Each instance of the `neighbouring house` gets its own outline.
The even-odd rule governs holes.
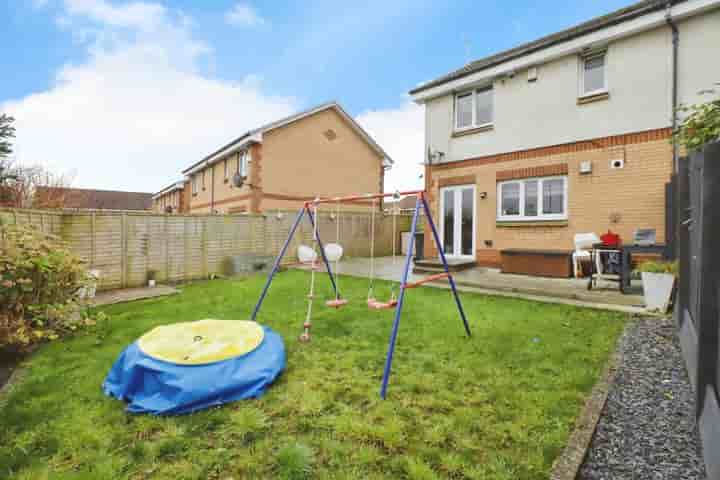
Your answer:
[[[182,213],[187,213],[189,209],[189,203],[188,192],[186,186],[187,182],[183,181],[178,181],[166,187],[153,195],[153,211],[160,213],[173,213],[177,214]]]
[[[336,103],[330,102],[268,124],[247,132],[184,170],[190,189],[189,213],[230,213],[247,212],[256,213],[271,209],[297,209],[306,201],[317,197],[383,192],[384,171],[392,166],[392,160],[361,126]]]
[[[708,100],[700,94],[720,79],[720,0],[660,1],[641,2],[562,31],[470,63],[457,70],[414,88],[410,93],[415,102],[425,105],[426,151],[425,181],[435,218],[439,220],[444,249],[450,258],[473,260],[484,266],[500,266],[503,252],[512,249],[573,250],[575,233],[614,231],[630,244],[636,229],[655,229],[658,244],[666,242],[666,185],[677,162],[677,150],[672,140],[674,106]],[[436,255],[428,241],[425,255]]]
[[[36,187],[32,203],[34,208],[92,209],[103,210],[135,210],[139,211],[152,209],[152,193],[88,189],[61,187]]]

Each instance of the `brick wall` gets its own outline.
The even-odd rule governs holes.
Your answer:
[[[665,243],[664,191],[672,169],[672,147],[669,140],[669,128],[533,150],[432,166],[426,169],[426,184],[434,220],[439,224],[438,191],[441,186],[457,184],[455,178],[475,179],[477,195],[476,228],[476,257],[480,264],[498,266],[500,262],[499,251],[506,248],[574,249],[573,238],[575,233],[595,232],[600,235],[609,229],[620,234],[624,241],[631,241],[636,228],[654,228],[657,233],[657,243]],[[555,175],[567,170],[568,182],[568,222],[502,224],[496,223],[497,182],[507,178],[517,178],[532,174],[551,172]],[[584,161],[592,161],[592,174],[580,174],[580,164]],[[610,162],[617,159],[624,159],[625,167],[621,169],[611,169]],[[427,256],[437,255],[431,242],[425,242]],[[484,200],[479,197],[484,191],[487,195]]]

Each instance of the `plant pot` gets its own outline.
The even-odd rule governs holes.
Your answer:
[[[156,283],[156,281],[155,279],[152,279],[148,280],[148,287],[152,288],[155,287]]]
[[[659,273],[641,272],[646,309],[650,311],[659,311],[663,313],[667,312],[672,296],[675,280],[675,276],[667,273]]]

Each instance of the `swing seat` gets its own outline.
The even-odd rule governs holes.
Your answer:
[[[339,308],[347,304],[349,300],[341,298],[337,298],[339,299],[333,299],[326,301],[326,306],[335,308]]]
[[[386,302],[381,302],[372,297],[367,300],[367,304],[369,308],[378,310],[395,308],[397,304],[397,300],[390,300]]]

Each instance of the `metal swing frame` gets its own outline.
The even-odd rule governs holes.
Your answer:
[[[380,393],[381,398],[386,399],[389,380],[406,290],[418,287],[426,283],[444,278],[448,279],[449,286],[456,303],[467,337],[471,336],[469,325],[452,275],[447,262],[437,230],[432,218],[424,190],[398,192],[402,196],[415,196],[416,200],[407,252],[403,271],[400,286],[384,369]],[[443,265],[444,273],[434,274],[414,282],[408,282],[415,244],[415,237],[419,213],[422,208],[432,232],[433,239]],[[311,209],[313,205],[336,202],[354,202],[377,199],[399,195],[395,193],[360,195],[340,197],[322,198],[305,202],[298,212],[296,218],[267,278],[266,282],[250,318],[255,321],[275,275],[279,270],[281,262],[303,218],[307,216],[312,228],[316,232],[315,219]],[[316,240],[336,298],[342,298],[320,237],[319,233],[316,233]]]

